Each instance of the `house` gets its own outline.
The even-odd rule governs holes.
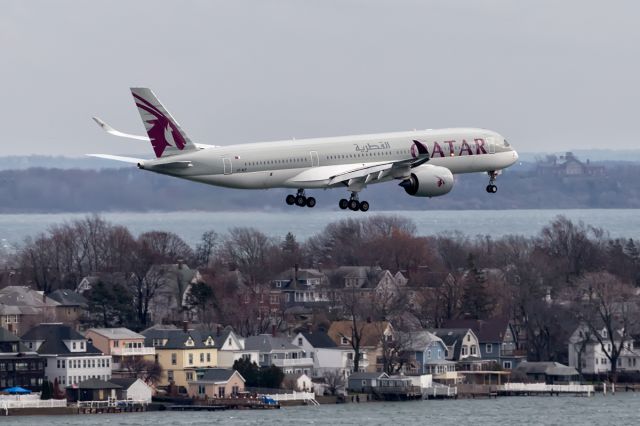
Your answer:
[[[231,368],[236,360],[243,359],[247,359],[252,362],[259,364],[259,350],[249,350],[245,349],[245,339],[230,330],[222,332],[217,331],[215,339],[215,346],[217,350],[218,358],[217,367],[227,368]]]
[[[454,328],[450,329],[442,328],[430,330],[430,332],[442,339],[447,348],[445,356],[447,360],[456,361],[459,365],[459,370],[475,370],[480,369],[482,361],[481,356],[479,342],[478,338],[472,330],[468,328]]]
[[[338,371],[346,379],[353,371],[353,362],[354,352],[351,347],[339,347],[329,336],[326,332],[317,331],[315,332],[301,332],[296,335],[290,343],[304,350],[313,359],[314,365],[311,374],[314,377],[322,377],[326,372],[333,371]]]
[[[282,369],[285,374],[300,373],[310,374],[314,365],[313,359],[302,349],[292,344],[288,338],[280,337],[276,337],[270,334],[263,334],[256,336],[250,336],[245,339],[245,350],[259,351],[259,366],[266,367],[273,365]]]
[[[311,378],[307,375],[303,373],[298,373],[296,374],[286,374],[283,380],[282,387],[289,390],[304,392],[313,392],[314,387]]]
[[[85,332],[85,337],[97,348],[105,354],[112,356],[113,364],[113,370],[121,370],[125,368],[127,360],[133,357],[142,357],[147,360],[151,361],[155,361],[155,348],[145,346],[145,336],[134,332],[126,328],[91,328]]]
[[[611,354],[612,348],[614,344],[618,347],[622,344],[622,349],[619,357],[617,361],[617,371],[622,372],[636,372],[640,371],[640,350],[636,348],[635,342],[633,338],[629,336],[624,336],[620,331],[616,331],[613,339],[609,336],[606,328],[604,327],[598,331],[599,335],[599,340],[590,328],[583,324],[580,324],[569,338],[568,349],[569,366],[574,367],[583,374],[596,374],[607,373],[611,371],[611,363],[607,354]]]
[[[527,379],[532,382],[543,382],[549,384],[577,381],[579,377],[578,371],[574,368],[555,362],[531,362],[523,361],[514,370],[514,376],[526,376]]]
[[[111,378],[112,359],[110,355],[106,355],[84,337],[69,326],[59,323],[51,323],[47,324],[41,324],[31,329],[21,337],[27,348],[36,352],[45,359],[45,380],[58,383],[62,387],[81,383],[89,379],[99,379],[105,381]]]
[[[502,368],[508,370],[514,368],[521,362],[526,359],[526,351],[523,345],[519,340],[520,335],[514,323],[507,318],[494,318],[486,320],[464,319],[448,320],[443,323],[443,328],[464,328],[471,329],[478,338],[480,352],[480,356],[484,361],[494,362]]]
[[[0,389],[17,386],[36,392],[40,391],[42,386],[45,374],[44,367],[44,360],[36,352],[25,347],[19,338],[4,328],[0,328]]]
[[[593,166],[589,160],[585,162],[580,161],[572,152],[566,152],[564,156],[558,157],[554,155],[547,156],[546,161],[538,162],[536,169],[536,174],[543,176],[573,177],[592,176],[605,176],[605,168],[602,166]]]
[[[455,362],[446,359],[447,347],[443,340],[434,334],[426,330],[419,331],[402,334],[401,338],[404,346],[403,352],[407,358],[407,361],[403,371],[407,374],[416,375],[426,375],[424,374],[439,375],[455,372],[456,366]]]
[[[380,387],[381,380],[390,378],[386,373],[374,372],[355,372],[348,377],[348,383],[347,390],[355,392],[370,392],[371,388]]]
[[[187,306],[187,290],[190,285],[202,281],[202,278],[198,271],[190,268],[182,262],[174,264],[158,264],[151,267],[143,279],[150,285],[158,289],[151,301],[149,309],[151,322],[158,324],[164,322],[172,322],[181,321],[185,319],[181,313],[187,315],[183,308]]]
[[[34,290],[25,286],[8,286],[0,290],[0,321],[3,327],[17,335],[21,335],[32,327],[43,322],[57,321],[59,303],[48,297],[43,292]]]
[[[127,287],[130,282],[133,278],[131,274],[120,272],[103,272],[97,274],[83,277],[76,287],[75,292],[81,295],[90,290],[100,282],[111,285],[116,284],[122,285],[123,287]]]
[[[272,281],[273,295],[282,294],[280,300],[283,302],[285,309],[292,306],[312,304],[326,304],[335,301],[334,292],[329,286],[327,276],[322,272],[316,269],[305,269],[299,268],[296,266],[285,271],[276,276]]]
[[[65,388],[68,402],[89,401],[105,401],[117,399],[117,391],[121,390],[121,386],[115,384],[108,381],[92,378],[74,384]]]
[[[188,382],[196,379],[198,374],[201,374],[208,369],[216,367],[218,358],[215,339],[215,333],[190,329],[186,325],[181,329],[175,328],[152,327],[139,333],[145,336],[144,347],[155,347],[156,359],[164,370],[159,385],[164,386],[172,384],[186,388]]]
[[[188,393],[191,398],[222,398],[237,395],[245,390],[245,379],[236,370],[230,369],[214,368],[206,371],[195,380],[188,382]]]
[[[382,365],[380,361],[381,350],[383,340],[389,343],[393,341],[394,330],[390,323],[386,321],[371,321],[367,322],[361,321],[356,323],[356,331],[361,335],[360,342],[360,356],[359,371],[382,371]],[[352,321],[333,321],[327,333],[330,338],[336,343],[338,348],[352,348],[352,342],[354,334],[354,325]]]
[[[51,292],[48,296],[49,298],[59,303],[57,310],[57,316],[56,320],[63,323],[72,324],[78,321],[85,313],[88,307],[88,302],[82,295],[71,290],[65,289],[61,289]]]
[[[152,399],[152,388],[139,378],[125,377],[120,378],[112,378],[109,382],[114,384],[120,386],[120,389],[116,389],[116,396],[118,400],[128,400],[147,403],[151,403]]]

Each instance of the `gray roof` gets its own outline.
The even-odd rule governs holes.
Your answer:
[[[435,342],[441,342],[444,346],[444,343],[442,339],[434,334],[426,330],[418,331],[400,334],[399,337],[401,339],[405,342],[409,349],[416,351],[423,351],[430,345]]]
[[[88,307],[87,306],[87,300],[83,296],[79,294],[74,291],[66,289],[59,289],[49,294],[48,297],[56,301],[64,306],[76,306],[84,308]]]
[[[203,376],[196,381],[219,382],[226,382],[231,379],[231,378],[237,371],[232,369],[214,368],[204,370]]]
[[[112,378],[108,381],[110,382],[121,387],[121,388],[126,389],[130,388],[135,382],[139,380],[137,377],[123,377],[121,378]]]
[[[77,388],[80,389],[89,389],[93,390],[100,389],[121,389],[122,387],[114,383],[93,378],[94,379],[88,379],[82,382],[78,383]]]
[[[269,334],[263,334],[256,336],[250,336],[245,339],[245,350],[256,350],[260,352],[266,353],[274,351],[291,350],[301,350],[297,346],[293,345],[288,339],[280,337],[274,337]]]
[[[59,355],[61,354],[75,356],[83,356],[101,354],[103,353],[90,343],[79,333],[70,327],[59,323],[41,324],[32,328],[22,336],[22,341],[44,341],[38,348],[37,353],[51,355]],[[81,340],[86,342],[85,347],[85,351],[77,352],[71,352],[64,343],[64,340]]]
[[[459,359],[462,345],[465,335],[471,330],[467,328],[442,328],[438,329],[434,329],[429,331],[434,334],[438,337],[442,339],[446,346],[454,348],[453,359]]]
[[[528,362],[524,361],[517,366],[516,370],[528,374],[544,374],[548,376],[578,376],[579,374],[576,369],[556,362]]]
[[[20,339],[15,335],[4,328],[0,326],[0,342],[20,342]]]
[[[330,338],[326,332],[303,332],[301,333],[308,342],[315,348],[334,348],[338,345]]]
[[[182,329],[172,328],[150,328],[141,332],[141,333],[145,338],[145,346],[149,347],[153,347],[153,340],[158,339],[167,340],[167,343],[163,346],[155,346],[156,348],[169,349],[185,349],[190,348],[201,349],[209,347],[214,348],[217,340],[221,338],[216,336],[214,332],[207,332],[199,330],[193,330],[191,329],[186,332]],[[206,347],[205,342],[209,336],[214,340],[214,345]],[[195,346],[186,346],[185,344],[190,337],[193,341]]]
[[[145,336],[135,332],[123,327],[117,328],[92,328],[87,331],[92,331],[100,335],[110,339],[144,339]]]
[[[38,308],[59,306],[58,302],[47,297],[42,292],[33,290],[31,288],[24,286],[8,286],[0,290],[0,304],[16,306],[28,306]]]
[[[388,374],[381,372],[354,372],[347,378],[350,380],[368,380],[375,379],[388,378]]]

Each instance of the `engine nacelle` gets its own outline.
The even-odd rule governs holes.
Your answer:
[[[452,190],[454,183],[453,175],[449,169],[443,167],[425,164],[414,168],[409,178],[399,183],[409,195],[421,197],[429,197],[445,195]]]

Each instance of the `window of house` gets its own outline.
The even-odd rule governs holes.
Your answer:
[[[80,345],[81,350],[84,350],[85,348],[85,343],[86,342],[82,341],[81,340]]]
[[[177,363],[177,355],[176,353],[172,353],[171,356],[171,365],[176,365]]]
[[[510,361],[503,361],[503,368],[506,369],[511,369],[512,367],[512,362]]]
[[[193,379],[193,373],[191,372],[186,372],[186,378],[188,381],[192,381]]]
[[[232,394],[237,395],[239,392],[239,386],[235,385],[233,386],[232,387]]]
[[[76,350],[76,342],[72,342],[72,349],[75,350]]]
[[[198,394],[200,395],[204,395],[206,393],[206,389],[204,385],[198,385]]]
[[[492,353],[492,344],[488,343],[486,345],[486,353]]]
[[[471,336],[469,335],[467,335],[467,341],[470,342],[471,340]]]
[[[302,346],[303,342],[303,340],[300,336],[300,338],[298,338],[298,346]]]
[[[477,353],[476,346],[471,346],[471,355],[476,355]]]
[[[341,339],[341,344],[345,345],[348,344],[349,344],[349,340],[345,337],[343,336]]]
[[[191,352],[188,356],[188,362],[191,366],[193,363],[193,355]]]
[[[427,350],[427,359],[431,359],[431,350]]]
[[[462,346],[461,351],[461,355],[466,356],[467,354],[467,346],[465,345],[466,346]]]
[[[203,363],[204,363],[204,353],[200,353],[200,362]]]
[[[206,356],[208,364],[209,363],[211,362],[211,353],[207,353]]]
[[[167,376],[169,381],[173,381],[174,379],[174,371],[172,370],[168,370],[167,372]]]

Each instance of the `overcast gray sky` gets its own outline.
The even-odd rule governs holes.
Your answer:
[[[129,86],[151,86],[194,141],[221,145],[256,141],[457,126],[479,126],[502,132],[519,151],[558,151],[579,148],[638,148],[638,121],[640,93],[640,1],[400,1],[396,0],[246,1],[43,1],[1,0],[0,5],[0,118],[3,154],[81,155],[85,153],[153,153],[144,143],[104,135],[90,119],[95,114],[124,131],[143,133],[143,127],[128,90]]]

